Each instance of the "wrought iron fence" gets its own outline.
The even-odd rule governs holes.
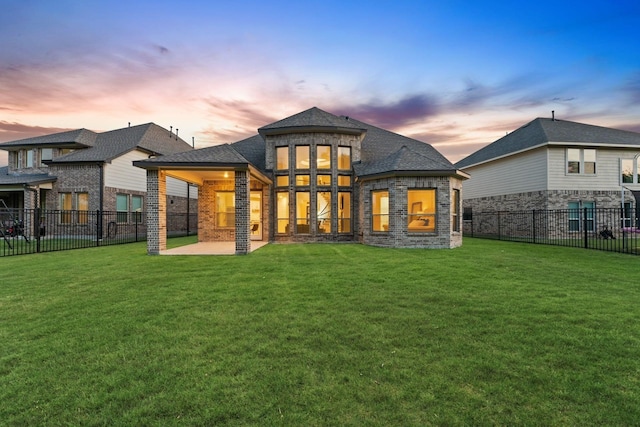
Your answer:
[[[6,256],[113,245],[145,241],[147,237],[146,216],[145,212],[80,211],[20,209],[3,209],[0,213],[0,256]],[[197,234],[197,214],[175,213],[167,213],[167,237],[173,237]]]
[[[627,208],[624,212],[620,209],[583,208],[582,209],[513,211],[475,212],[464,218],[464,234],[473,237],[561,246],[578,247],[640,255],[640,216],[638,210],[634,211]]]

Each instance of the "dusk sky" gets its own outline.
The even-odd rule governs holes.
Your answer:
[[[235,1],[0,0],[0,142],[80,128],[103,131],[150,122],[179,129],[179,135],[199,148],[242,139],[256,133],[257,128],[315,106],[332,113],[346,115],[429,143],[454,162],[537,117],[550,117],[553,109],[557,118],[631,130],[640,131],[640,4],[639,0],[577,1],[402,1]],[[0,165],[6,164],[6,152],[0,150]]]

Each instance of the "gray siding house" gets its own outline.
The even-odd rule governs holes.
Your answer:
[[[135,161],[134,165],[147,170],[148,185],[148,253],[157,254],[165,249],[166,180],[170,176],[199,186],[198,237],[201,242],[234,241],[237,255],[249,252],[251,241],[292,242],[355,242],[386,247],[452,248],[461,245],[461,183],[468,177],[430,145],[347,117],[336,116],[315,107],[260,128],[257,135],[241,141],[187,152]]]

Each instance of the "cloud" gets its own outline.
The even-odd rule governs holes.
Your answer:
[[[395,129],[403,126],[418,120],[423,120],[438,113],[438,102],[434,96],[423,94],[410,95],[398,101],[388,103],[374,102],[367,104],[362,104],[355,106],[349,106],[345,105],[337,108],[335,113],[338,114],[351,116],[359,120],[381,127],[389,129]]]
[[[0,121],[0,142],[4,142],[28,138],[44,135],[68,131],[73,129],[66,128],[33,126],[15,122]]]
[[[628,100],[631,106],[636,106],[640,105],[640,71],[637,71],[636,73],[629,77],[625,83],[622,87],[622,91],[624,95]]]

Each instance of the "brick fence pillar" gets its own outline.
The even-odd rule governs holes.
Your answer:
[[[152,170],[147,170],[147,252],[151,255],[158,255],[161,251],[166,250],[166,175],[164,171]]]
[[[250,187],[249,176],[249,171],[235,171],[235,198],[236,202],[235,213],[235,231],[236,255],[250,253],[250,202],[249,191]]]

